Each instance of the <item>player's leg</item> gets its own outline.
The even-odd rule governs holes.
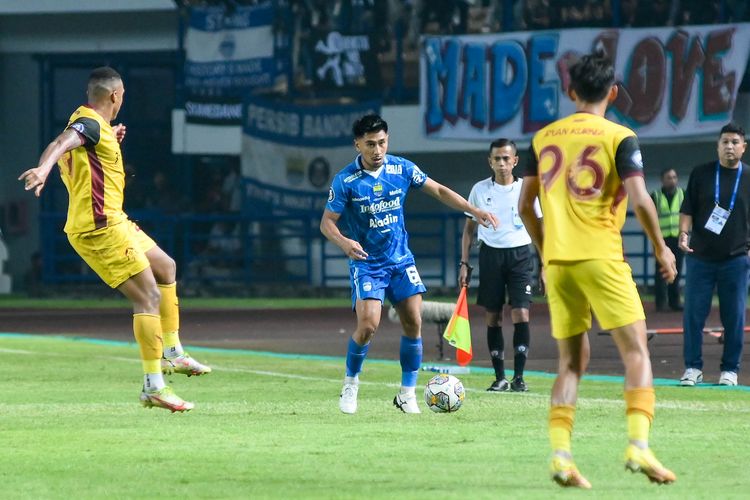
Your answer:
[[[702,357],[703,329],[711,307],[713,292],[716,282],[716,264],[699,259],[691,255],[687,255],[686,263],[685,310],[683,316],[683,354],[685,366],[685,371],[680,381],[682,386],[694,386],[703,381],[703,361]]]
[[[591,488],[591,484],[579,471],[572,458],[572,433],[574,424],[579,382],[587,368],[590,356],[590,346],[587,333],[583,332],[557,341],[559,356],[558,373],[552,388],[549,418],[549,432],[550,442],[553,452],[551,467],[552,478],[560,485],[564,487],[578,487],[586,489]]]
[[[655,397],[650,359],[647,344],[645,316],[638,292],[632,277],[632,271],[627,263],[620,261],[591,261],[587,266],[587,279],[583,284],[590,298],[591,306],[602,328],[612,331],[612,335],[625,367],[625,397],[629,444],[625,456],[626,466],[629,470],[644,472],[652,482],[667,483],[674,481],[675,475],[658,462],[649,448],[649,434],[654,415]]]
[[[485,315],[487,343],[495,376],[495,379],[487,389],[487,391],[496,392],[506,392],[511,388],[505,374],[504,361],[504,341],[502,329],[502,305],[499,310],[486,310]]]
[[[390,279],[390,283],[386,291],[387,296],[397,309],[404,333],[400,343],[400,360],[402,371],[400,392],[394,397],[394,405],[406,413],[420,413],[416,397],[416,383],[422,360],[423,350],[421,331],[422,320],[421,315],[422,295],[426,290],[415,266],[411,264],[393,270]]]
[[[529,310],[532,287],[532,257],[529,245],[510,250],[507,260],[509,301],[511,305],[511,318],[514,325],[513,343],[514,351],[514,376],[511,382],[511,390],[518,392],[524,392],[528,390],[523,376],[530,343]]]
[[[744,332],[748,283],[748,257],[743,255],[728,260],[720,264],[717,279],[717,289],[721,322],[724,328],[724,339],[720,370],[721,374],[719,385],[737,385],[737,376],[739,369],[744,340]]]
[[[482,243],[479,252],[479,281],[477,303],[485,308],[486,330],[487,343],[495,376],[494,380],[487,390],[497,392],[504,392],[509,390],[510,385],[506,378],[504,364],[504,340],[502,328],[502,313],[505,300],[505,282],[501,270],[501,249],[496,249]]]
[[[179,399],[164,383],[160,367],[162,344],[162,332],[159,311],[160,294],[147,258],[139,246],[130,222],[126,222],[84,234],[68,235],[69,241],[76,251],[102,279],[108,285],[124,294],[133,305],[133,325],[134,335],[139,345],[144,376],[143,392],[140,397],[144,405],[164,407],[173,411],[183,411],[192,409],[193,404]]]
[[[206,374],[211,372],[211,368],[197,361],[184,351],[179,338],[179,305],[176,280],[176,262],[148,237],[142,230],[138,229],[136,233],[140,243],[150,264],[161,294],[160,311],[163,335],[163,354],[162,369],[164,373],[179,373],[189,376]]]
[[[558,374],[552,388],[549,417],[549,436],[553,455],[550,466],[552,479],[563,487],[591,488],[591,483],[579,472],[572,457],[572,433],[575,415],[579,381],[587,368],[590,356],[590,346],[586,331],[591,327],[591,319],[589,303],[580,285],[581,275],[578,264],[551,264],[546,267],[548,303],[550,311],[552,334],[557,341],[559,355]]]
[[[650,358],[647,345],[646,324],[644,320],[639,320],[628,325],[612,329],[612,336],[619,351],[625,367],[625,396],[628,435],[629,443],[625,456],[626,468],[634,472],[642,472],[653,482],[660,484],[668,484],[676,480],[676,475],[658,461],[649,447],[649,436],[654,416],[655,406],[655,396]]]
[[[348,342],[346,358],[344,383],[340,394],[339,405],[340,409],[343,413],[352,414],[356,412],[359,381],[359,376],[372,339],[379,325],[382,309],[382,302],[385,296],[385,288],[388,282],[383,271],[362,270],[355,268],[350,268],[350,282],[352,293],[352,308],[356,313],[357,325],[355,330]]]

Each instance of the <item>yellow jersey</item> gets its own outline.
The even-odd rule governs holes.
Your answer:
[[[82,145],[64,154],[58,162],[63,182],[67,189],[69,196],[67,219],[64,229],[65,233],[83,233],[125,221],[127,217],[123,210],[125,175],[120,146],[113,130],[109,123],[91,107],[82,105],[72,114],[66,128],[75,130],[81,138]]]
[[[588,113],[576,113],[547,125],[535,134],[532,141],[532,153],[525,175],[538,177],[540,185],[539,197],[544,217],[544,235],[543,254],[545,262],[581,261],[597,259],[624,260],[621,230],[624,224],[627,208],[627,198],[623,183],[624,178],[635,175],[643,175],[642,159],[637,137],[633,131],[600,116]]]

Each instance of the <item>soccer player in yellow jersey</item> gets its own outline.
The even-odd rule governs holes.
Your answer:
[[[656,459],[648,444],[655,403],[652,372],[647,344],[645,314],[629,266],[624,260],[621,230],[625,220],[628,197],[639,221],[655,249],[655,255],[666,281],[671,282],[676,275],[675,258],[663,241],[653,202],[645,187],[640,147],[634,132],[604,118],[607,107],[617,96],[613,65],[605,57],[595,54],[584,56],[570,68],[569,96],[576,104],[576,113],[552,123],[536,133],[532,141],[532,154],[525,176],[519,203],[519,213],[543,260],[553,336],[557,341],[559,353],[558,375],[552,388],[549,429],[552,450],[551,475],[561,485],[591,489],[591,485],[578,470],[571,455],[571,439],[579,382],[588,365],[590,348],[587,331],[591,326],[591,310],[603,328],[610,330],[625,366],[625,399],[629,442],[625,454],[625,465],[629,470],[643,472],[653,483],[672,483],[677,477]],[[538,219],[533,207],[538,195],[545,218]]]
[[[79,107],[71,116],[67,127],[43,152],[36,167],[25,171],[19,178],[38,198],[53,167],[58,163],[63,181],[69,193],[69,201],[65,231],[72,246],[90,267],[110,286],[117,289],[130,300],[133,306],[133,330],[140,349],[145,382],[140,398],[144,406],[165,408],[173,412],[191,410],[195,405],[179,397],[164,382],[163,373],[181,373],[189,376],[209,373],[211,369],[195,360],[183,351],[179,338],[179,313],[176,289],[176,266],[174,261],[123,212],[124,170],[120,144],[126,135],[126,127],[122,124],[111,126],[122,105],[125,90],[120,76],[113,68],[101,67],[91,72],[87,88],[88,104]]]

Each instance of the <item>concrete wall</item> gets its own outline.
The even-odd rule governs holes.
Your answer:
[[[39,109],[40,105],[38,65],[29,54],[0,54],[0,145],[0,206],[8,207],[11,202],[26,203],[29,226],[27,232],[20,234],[5,233],[4,238],[10,257],[6,265],[6,270],[12,277],[15,287],[23,282],[23,276],[29,266],[29,257],[38,247],[37,214],[38,201],[33,195],[24,191],[22,185],[17,179],[21,172],[34,166],[41,152],[39,142]]]

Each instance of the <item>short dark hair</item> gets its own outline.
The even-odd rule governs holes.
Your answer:
[[[113,89],[113,82],[118,81],[122,81],[120,74],[115,70],[108,66],[103,66],[95,69],[90,73],[88,83],[88,94],[90,99],[98,99],[110,94]]]
[[[661,169],[660,174],[660,178],[663,179],[666,174],[671,171],[675,171],[676,172],[675,168],[671,167],[665,167]]]
[[[740,135],[744,142],[745,138],[745,132],[743,127],[738,124],[734,122],[730,122],[722,127],[719,136],[720,138],[723,133],[732,133]]]
[[[352,132],[355,138],[359,138],[368,133],[372,133],[381,131],[388,132],[388,126],[386,121],[376,114],[369,114],[363,116],[353,123]]]
[[[615,81],[614,67],[610,59],[602,53],[598,52],[597,53],[589,54],[583,56],[569,68],[570,82],[570,87],[582,101],[593,103],[599,102],[606,97]]]
[[[517,147],[514,141],[506,138],[500,138],[491,142],[488,152],[488,156],[491,155],[493,148],[501,148],[507,146],[511,146],[515,154],[517,155]]]

